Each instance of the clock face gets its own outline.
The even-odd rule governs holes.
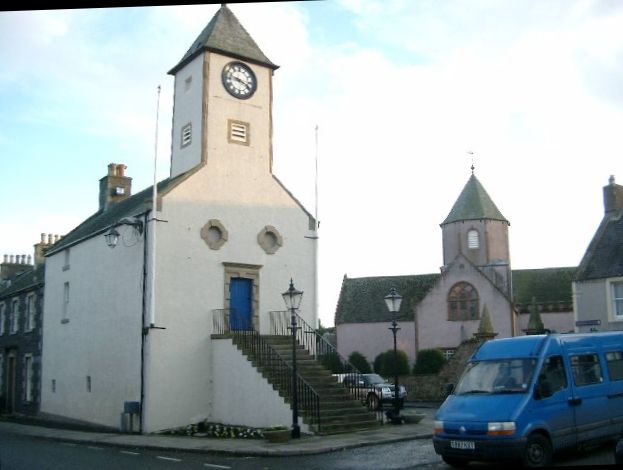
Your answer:
[[[257,83],[255,75],[251,69],[246,65],[240,62],[231,62],[224,66],[222,73],[222,83],[226,90],[233,96],[239,99],[248,99],[253,95],[257,87]]]

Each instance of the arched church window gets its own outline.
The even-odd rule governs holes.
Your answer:
[[[479,234],[477,230],[473,229],[471,229],[470,231],[469,229],[467,236],[468,248],[471,249],[478,249],[479,247]]]
[[[479,317],[479,298],[477,290],[470,284],[466,282],[459,282],[452,287],[448,294],[448,320],[452,321],[471,320],[477,320]]]

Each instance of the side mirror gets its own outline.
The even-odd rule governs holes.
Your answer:
[[[447,395],[451,395],[453,392],[455,387],[454,384],[450,383],[449,383],[447,384],[446,385],[446,393]]]

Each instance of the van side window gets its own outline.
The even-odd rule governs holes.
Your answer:
[[[557,355],[548,357],[544,363],[543,368],[539,377],[539,381],[541,384],[545,383],[548,391],[548,396],[560,390],[567,388],[567,375],[566,375],[562,356]]]
[[[571,356],[571,365],[575,384],[578,386],[593,384],[603,382],[603,377],[601,367],[599,363],[598,356],[595,354],[584,354],[582,355],[577,355]]]
[[[623,352],[609,352],[605,354],[606,358],[609,376],[611,381],[623,380]]]

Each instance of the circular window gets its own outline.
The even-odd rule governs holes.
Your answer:
[[[258,235],[258,242],[267,254],[272,254],[276,253],[278,249],[282,246],[283,240],[279,232],[272,226],[265,226]]]
[[[217,250],[227,241],[228,237],[228,232],[219,220],[215,219],[210,219],[202,228],[200,234],[201,237],[208,246],[212,249]]]

